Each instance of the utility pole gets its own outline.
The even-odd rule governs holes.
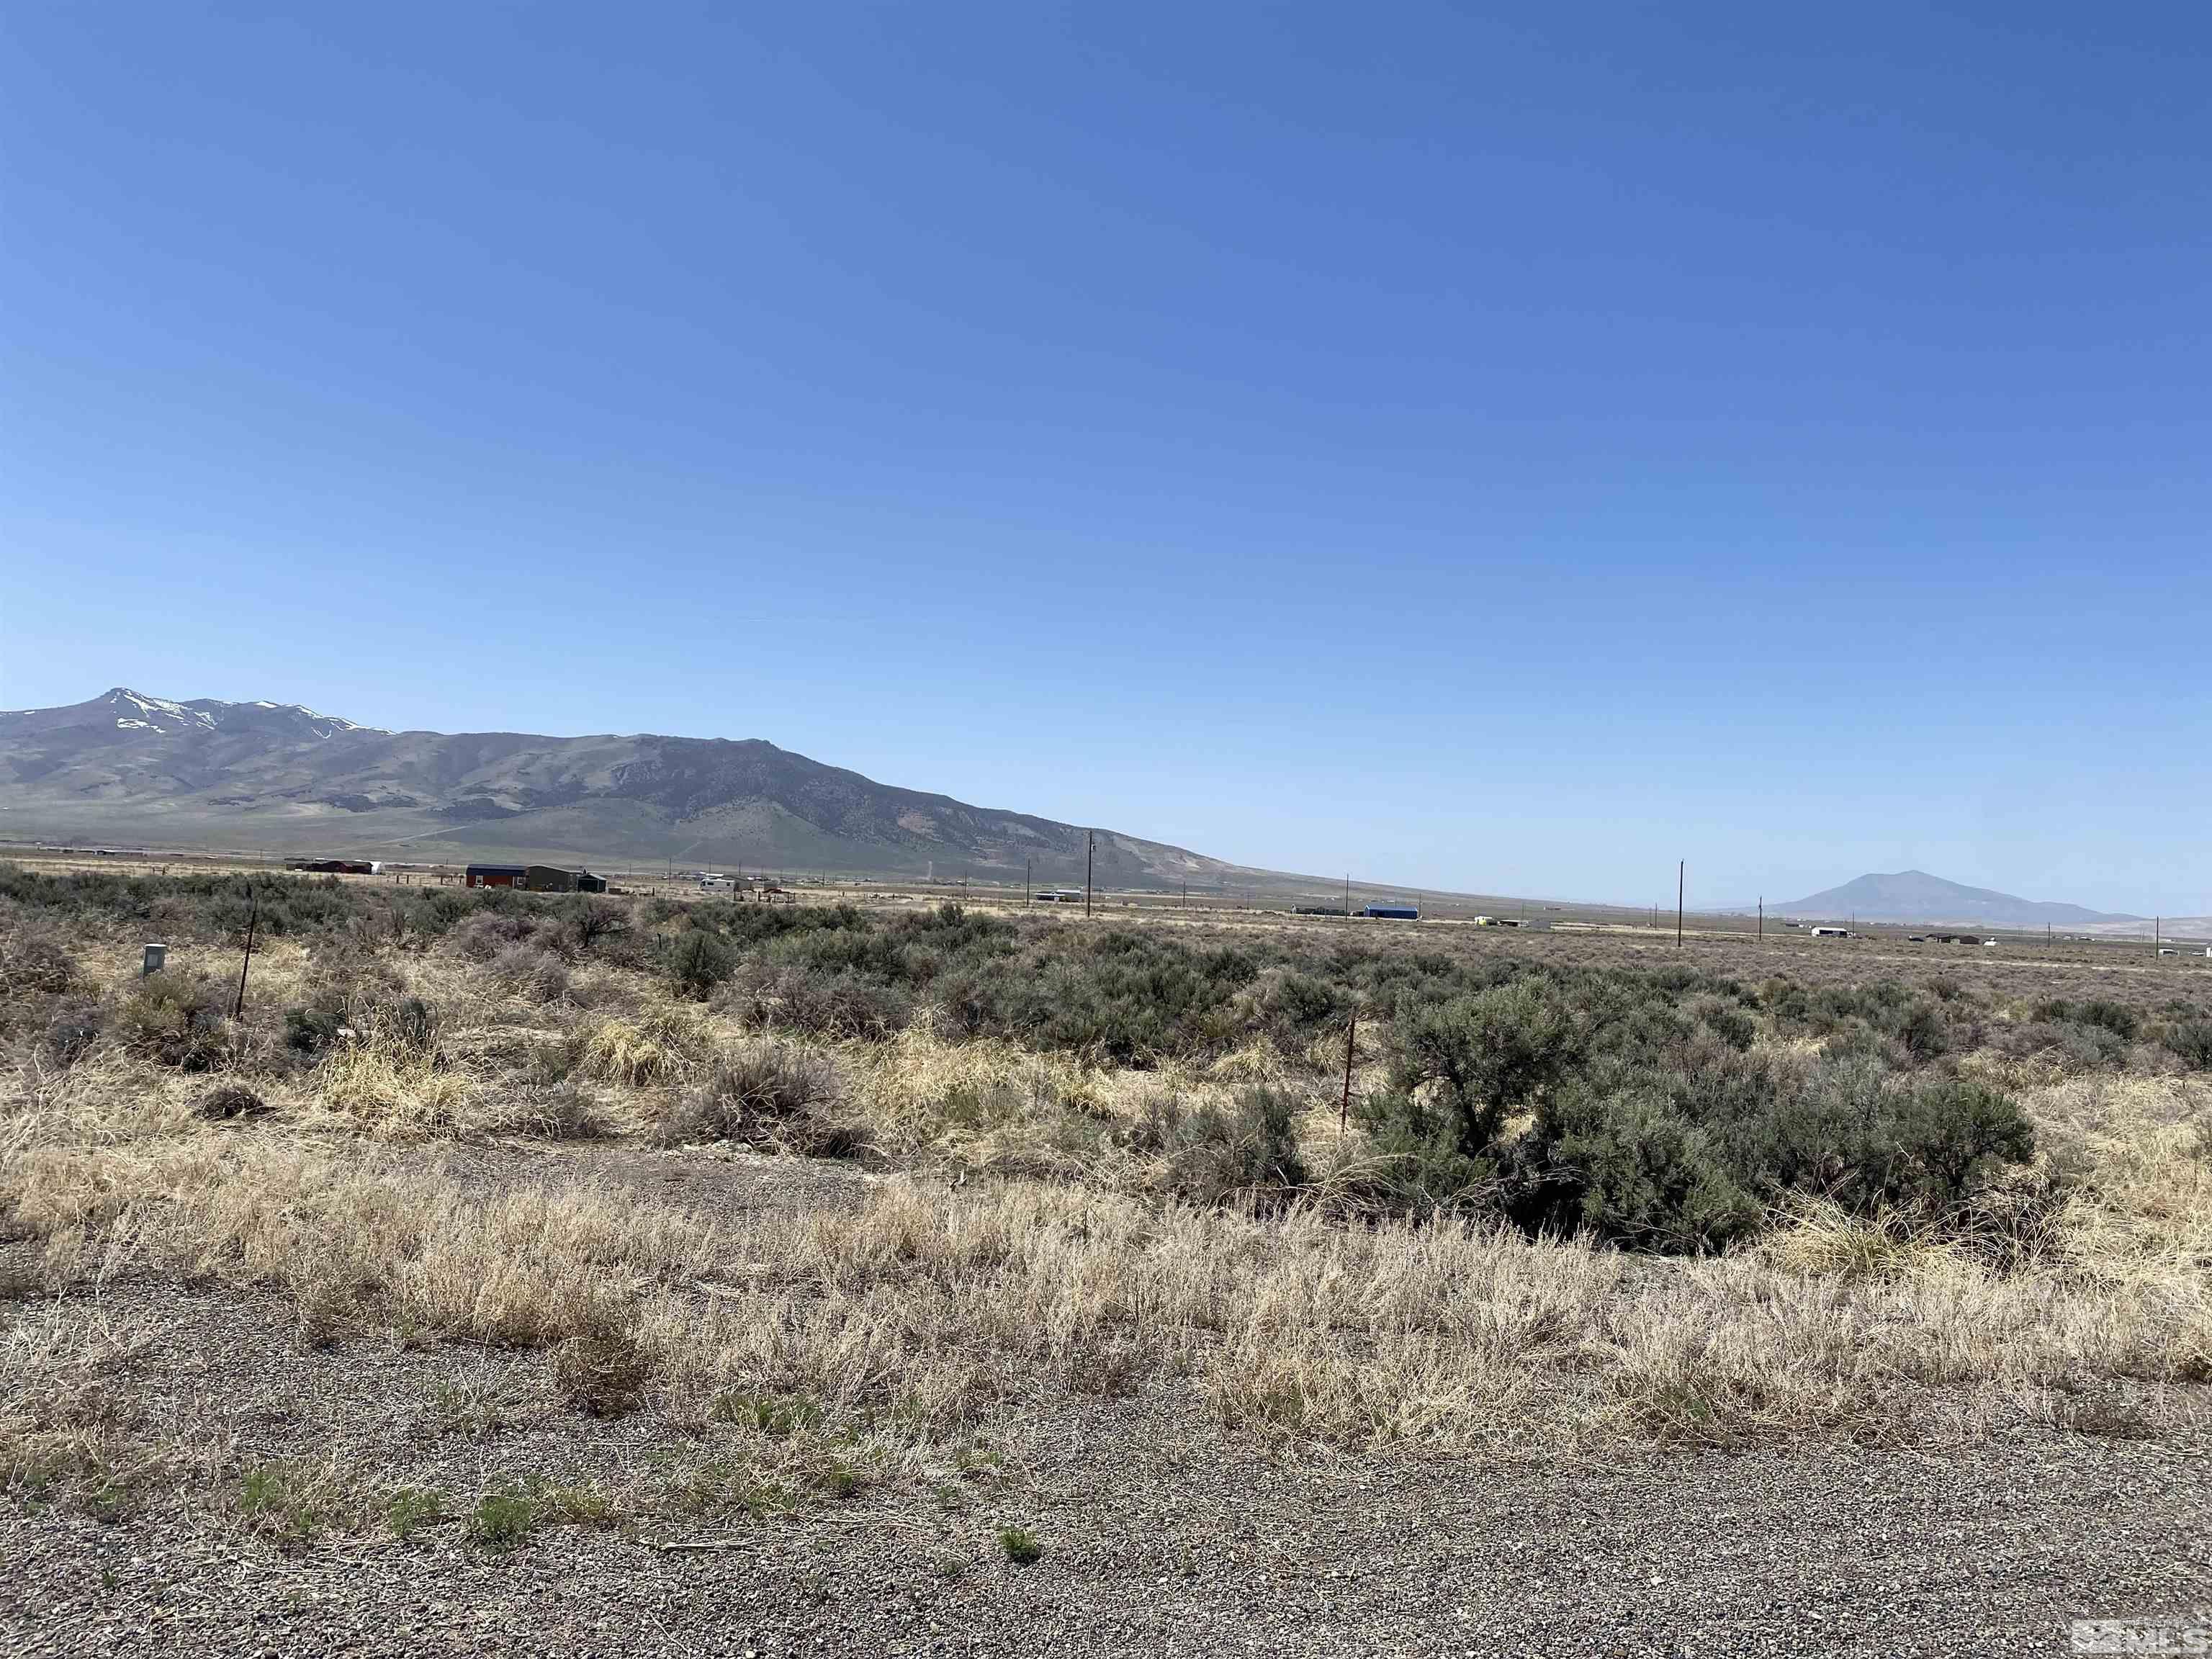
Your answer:
[[[1092,913],[1093,849],[1095,846],[1095,830],[1086,830],[1086,866],[1085,914],[1087,919]]]
[[[1683,906],[1686,877],[1686,860],[1680,860],[1678,866],[1677,945],[1678,951],[1681,948],[1683,931]]]
[[[1763,940],[1764,927],[1763,894],[1759,900],[1759,937]]]
[[[1031,860],[1025,857],[1024,868],[1024,903],[1026,907],[1030,904]]]
[[[1348,919],[1350,915],[1349,901],[1349,877],[1348,872],[1345,878],[1343,903],[1342,908],[1344,916]]]

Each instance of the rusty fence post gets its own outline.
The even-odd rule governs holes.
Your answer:
[[[241,963],[240,975],[232,1018],[235,1020],[241,1018],[246,988],[247,975],[258,921],[258,889],[249,888],[250,902],[249,923]]]
[[[1353,1064],[1357,1024],[1357,1009],[1355,1006],[1348,1024],[1343,1089],[1340,1104],[1340,1134],[1348,1130],[1348,1101]]]

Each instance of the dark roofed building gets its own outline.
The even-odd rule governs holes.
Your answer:
[[[510,887],[536,892],[606,892],[607,880],[586,870],[538,864],[521,865],[468,865],[465,884],[470,887]]]

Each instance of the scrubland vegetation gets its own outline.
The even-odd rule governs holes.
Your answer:
[[[0,1274],[15,1331],[0,1388],[0,1466],[18,1497],[121,1507],[150,1490],[190,1492],[260,1527],[459,1525],[503,1548],[533,1528],[835,1503],[866,1483],[968,1480],[1006,1423],[1064,1401],[1159,1393],[1196,1418],[1282,1445],[1569,1455],[1621,1439],[1726,1444],[1805,1433],[1944,1443],[2021,1431],[2162,1436],[2203,1426],[2212,1370],[2212,1008],[2179,973],[2053,973],[1976,963],[1860,975],[1853,956],[1727,949],[1648,955],[1609,940],[1330,928],[1095,925],[966,911],[665,903],[262,879],[245,1016],[231,1018],[249,898],[242,878],[47,878],[0,866],[0,1036],[9,1068],[0,1123]],[[538,1352],[564,1408],[587,1420],[653,1413],[672,1450],[652,1475],[447,1496],[392,1474],[270,1466],[154,1435],[100,1373],[97,1306],[109,1287],[149,1284],[277,1299],[307,1352],[367,1340]],[[773,1202],[755,1196],[813,1170],[840,1178]],[[138,978],[138,944],[170,942],[171,967]],[[1040,1547],[1005,1516],[1009,1560]]]

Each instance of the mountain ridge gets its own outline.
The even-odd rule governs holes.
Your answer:
[[[1083,879],[1087,827],[883,783],[757,738],[388,731],[288,702],[159,698],[121,685],[78,705],[0,712],[0,841],[81,840],[448,863],[483,859],[702,863],[765,869],[1064,884]],[[1771,915],[2122,933],[2151,927],[2145,918],[2017,896],[1909,870],[1869,875],[1768,909]],[[1094,873],[1101,886],[1334,896],[1338,879],[1256,869],[1124,832],[1097,830]],[[2168,918],[2169,935],[2212,933],[2212,921]]]
[[[1905,922],[1968,922],[2006,927],[2098,927],[2134,924],[2146,919],[2122,914],[2100,912],[2069,903],[2028,899],[1989,889],[1971,887],[1917,869],[1890,872],[1871,872],[1798,900],[1768,907],[1768,914],[1785,917],[1832,919],[1855,915],[1865,921]]]
[[[885,784],[755,738],[698,738],[653,734],[391,732],[288,703],[154,697],[121,685],[83,703],[0,714],[0,836],[19,840],[58,836],[206,842],[218,836],[254,850],[361,854],[446,861],[486,855],[697,860],[767,867],[908,875],[1060,881],[1083,875],[1087,827]],[[1126,832],[1097,830],[1095,866],[1101,884],[1161,888],[1230,883],[1263,872]]]

